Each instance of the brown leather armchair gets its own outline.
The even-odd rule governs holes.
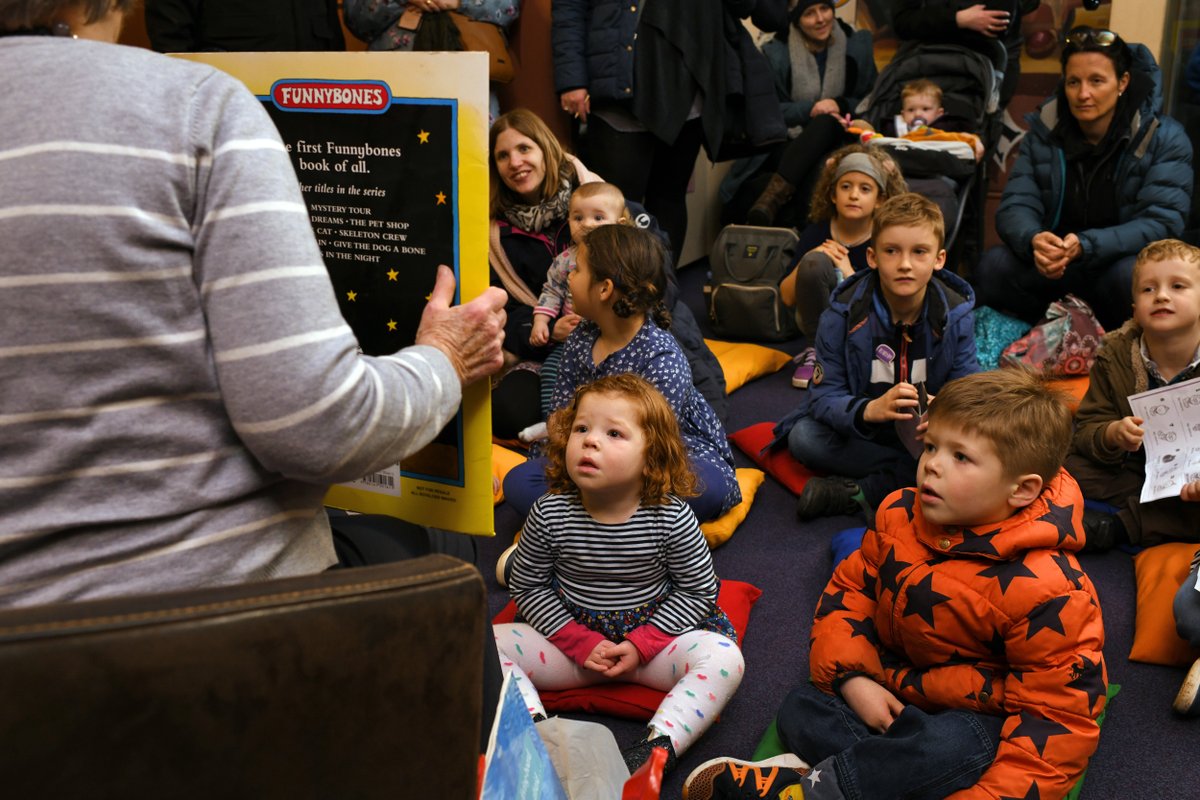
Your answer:
[[[0,613],[0,787],[4,797],[232,798],[473,798],[476,792],[486,592],[476,568],[448,556],[434,555],[403,562],[240,586],[4,611]]]

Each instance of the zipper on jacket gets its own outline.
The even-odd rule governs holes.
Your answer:
[[[1057,205],[1053,219],[1048,229],[1052,231],[1057,230],[1061,219],[1063,205],[1065,201],[1066,181],[1066,163],[1065,152],[1060,146],[1057,150],[1059,165],[1059,180],[1060,180]]]

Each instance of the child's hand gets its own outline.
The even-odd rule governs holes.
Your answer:
[[[614,678],[633,670],[641,663],[640,655],[632,642],[627,640],[613,646],[606,651],[605,656],[614,664],[602,673],[607,677]]]
[[[583,666],[587,669],[603,673],[612,668],[618,662],[608,656],[609,651],[616,647],[614,643],[608,640],[604,640],[597,644],[584,662]]]
[[[865,408],[863,418],[865,422],[878,423],[890,421],[911,419],[913,415],[908,412],[919,407],[919,396],[917,388],[912,383],[902,382],[895,385],[882,396],[870,401]]]
[[[559,318],[555,323],[552,339],[556,342],[560,342],[565,341],[578,325],[583,318],[577,314],[567,314]]]
[[[978,162],[983,159],[985,152],[983,144],[980,138],[976,137],[972,142],[976,161]]]
[[[1182,487],[1180,495],[1181,499],[1186,502],[1200,502],[1200,480],[1196,480],[1188,483]]]
[[[530,346],[540,347],[546,344],[549,338],[549,332],[548,317],[541,314],[535,314],[533,317],[532,327],[529,339]]]
[[[1141,446],[1145,431],[1140,427],[1145,420],[1134,416],[1128,416],[1110,423],[1104,430],[1104,440],[1106,445],[1111,448],[1120,448],[1130,452],[1136,452]]]
[[[854,269],[849,259],[849,250],[842,244],[832,239],[828,239],[815,249],[828,256],[841,275],[842,279],[848,278],[854,273]]]
[[[881,734],[885,732],[904,709],[904,704],[887,689],[867,676],[858,675],[847,680],[839,688],[843,699],[868,728]]]

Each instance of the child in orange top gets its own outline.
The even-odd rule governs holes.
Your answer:
[[[761,795],[818,798],[904,798],[972,800],[1064,796],[1083,772],[1099,740],[1096,718],[1107,702],[1103,626],[1097,593],[1072,553],[1082,547],[1082,495],[1062,465],[1072,434],[1072,415],[1060,398],[1031,373],[1005,369],[963,377],[947,384],[931,404],[916,486],[895,492],[882,505],[860,548],[838,565],[816,609],[810,657],[811,682],[790,693],[776,719],[781,740],[794,753],[765,766],[725,759],[709,762],[690,775],[683,794],[690,800],[736,796],[739,789],[762,780],[770,789]]]

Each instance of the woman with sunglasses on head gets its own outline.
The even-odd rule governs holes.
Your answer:
[[[996,218],[996,229],[1004,243],[986,251],[973,277],[978,302],[1037,323],[1049,303],[1071,292],[1089,303],[1106,330],[1118,327],[1130,316],[1132,270],[1136,254],[1149,242],[1180,236],[1189,211],[1192,191],[1192,146],[1181,125],[1162,113],[1161,75],[1152,55],[1142,44],[1130,45],[1110,31],[1081,27],[1068,32],[1062,52],[1062,82],[1057,92],[1026,118],[1030,126],[1004,190]]]

